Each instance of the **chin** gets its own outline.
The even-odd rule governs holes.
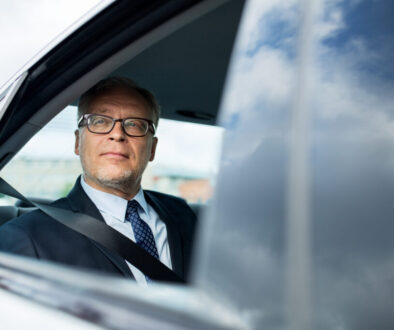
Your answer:
[[[118,169],[116,170],[106,169],[104,170],[98,171],[96,178],[101,181],[110,181],[117,182],[128,181],[134,177],[133,172],[132,170],[122,171]]]
[[[97,181],[102,185],[110,187],[122,186],[125,187],[135,184],[137,180],[136,173],[131,170],[122,170],[118,168],[114,169],[108,168],[97,171],[94,176]]]

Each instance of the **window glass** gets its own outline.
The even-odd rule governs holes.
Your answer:
[[[216,175],[223,132],[223,129],[219,127],[162,119],[161,118],[156,135],[159,141],[155,160],[150,163],[144,174],[142,185],[144,189],[150,189],[182,197],[192,203],[205,203],[211,197]],[[74,153],[74,134],[77,124],[77,118],[76,107],[69,106],[60,113],[46,126],[28,142],[25,146],[2,171],[2,177],[26,196],[53,199],[65,196],[74,184],[75,180],[82,172],[79,159]],[[4,196],[0,200],[4,204],[9,204],[11,199]]]
[[[182,197],[193,203],[205,203],[211,198],[217,172],[224,129],[220,127],[162,119],[159,123],[157,134],[159,140],[155,160],[149,164],[148,168],[144,174],[142,185],[147,189],[151,189]]]
[[[76,178],[81,172],[81,168],[77,156],[73,154],[74,146],[74,131],[76,126],[77,116],[75,107],[68,107],[60,113],[25,145],[1,172],[2,177],[18,190],[28,197],[36,197],[52,199],[65,196],[69,190],[73,185]],[[10,203],[8,196],[4,196],[0,201],[4,203]]]
[[[394,299],[393,244],[394,192],[394,66],[393,62],[394,38],[393,3],[388,1],[257,1],[249,1],[244,15],[221,111],[221,122],[227,129],[217,188],[202,236],[201,248],[203,252],[197,275],[200,285],[209,288],[210,293],[236,305],[254,329],[392,329],[394,324],[392,309]]]

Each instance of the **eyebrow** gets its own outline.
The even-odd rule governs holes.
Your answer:
[[[96,108],[95,111],[102,113],[108,113],[109,111],[109,109],[105,107],[99,107],[101,108]]]

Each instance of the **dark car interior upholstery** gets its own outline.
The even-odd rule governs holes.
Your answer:
[[[1,206],[0,209],[0,225],[1,225],[14,218],[31,211],[37,208],[33,207],[23,207],[15,206],[9,205],[11,206]]]

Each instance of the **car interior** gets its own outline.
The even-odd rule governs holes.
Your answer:
[[[138,1],[131,6],[123,3],[108,8],[107,12],[81,27],[77,34],[71,36],[57,46],[28,70],[27,78],[20,82],[21,86],[12,101],[0,124],[0,168],[4,167],[26,143],[60,111],[69,104],[76,106],[80,94],[99,80],[108,76],[122,76],[130,78],[154,93],[161,106],[161,118],[216,126],[221,97],[244,1],[214,1],[210,2],[186,1],[181,5],[171,4],[164,5],[153,2],[148,14],[146,6],[140,6]],[[16,200],[15,205],[0,206],[0,224],[33,209],[35,205]],[[101,28],[100,20],[105,20],[107,26],[113,24],[109,30],[96,31]],[[50,203],[50,199],[34,197],[33,202]],[[200,206],[193,204],[192,207],[198,215]]]
[[[10,182],[3,174],[26,145],[69,107],[77,105],[79,96],[100,80],[110,76],[125,76],[153,92],[161,106],[161,118],[183,122],[215,126],[218,122],[218,112],[228,69],[245,0],[186,1],[113,1],[101,12],[94,16],[57,44],[30,66],[18,73],[0,93],[0,106],[4,111],[0,111],[0,161],[1,177]],[[115,329],[128,328],[131,323],[137,328],[171,328],[175,325],[193,324],[197,329],[209,329],[238,327],[239,318],[199,291],[191,291],[189,286],[183,291],[176,287],[159,285],[142,294],[134,284],[87,271],[83,272],[43,261],[29,260],[23,257],[6,255],[1,253],[1,274],[5,295],[7,290],[46,308],[43,314],[48,315],[50,309],[96,324]],[[13,200],[13,205],[0,205],[0,225],[19,215],[34,209],[34,205],[18,200]],[[34,203],[48,203],[54,199],[25,195]],[[200,205],[192,206],[198,215],[202,210]],[[166,295],[171,297],[171,301],[164,300]],[[31,173],[39,169],[30,168]],[[213,313],[217,308],[223,311]]]

